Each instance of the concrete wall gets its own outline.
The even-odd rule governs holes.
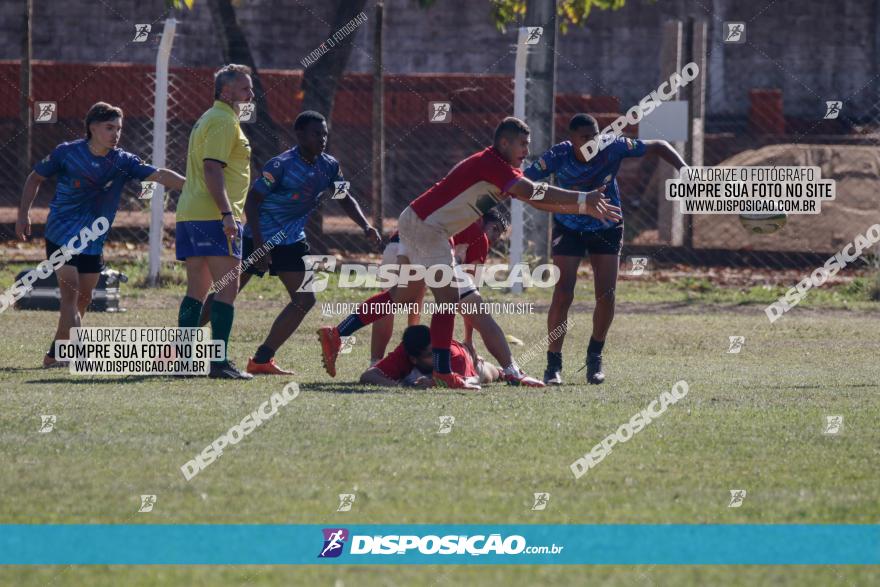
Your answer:
[[[574,28],[559,37],[558,91],[619,95],[624,109],[638,100],[659,83],[657,62],[661,25],[666,19],[694,17],[708,21],[710,30],[707,101],[709,116],[744,116],[748,109],[747,91],[752,88],[783,88],[787,116],[821,117],[825,100],[844,99],[844,114],[855,119],[875,116],[877,95],[878,0],[775,0],[657,0],[628,0],[626,8],[615,12],[593,11],[584,29]],[[386,68],[391,73],[432,72],[495,73],[512,74],[514,31],[501,34],[491,22],[489,0],[439,0],[428,10],[419,9],[415,0],[386,0]],[[153,43],[131,43],[135,23],[154,22],[154,33],[161,31],[161,22],[168,14],[163,0],[114,0],[109,2],[36,0],[34,29],[34,58],[89,62],[120,61],[152,63],[156,55]],[[242,0],[237,12],[260,67],[300,69],[300,60],[331,34],[332,2],[325,0]],[[221,62],[221,52],[205,0],[196,0],[195,10],[177,13],[181,23],[173,57],[174,65],[213,65]],[[0,59],[18,59],[21,1],[0,2]],[[367,7],[368,22],[358,30],[349,69],[363,72],[371,70],[372,1]],[[747,21],[747,44],[723,45],[720,38],[723,20]]]

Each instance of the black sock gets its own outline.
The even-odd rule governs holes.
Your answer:
[[[562,352],[555,352],[547,351],[547,365],[549,369],[562,370]]]
[[[224,360],[216,360],[213,362],[218,363],[229,362],[229,339],[234,319],[234,305],[224,303],[215,300],[212,305],[211,326],[211,333],[212,339],[225,341],[226,354]],[[198,319],[198,313],[195,318]]]
[[[263,364],[267,363],[274,357],[275,351],[269,347],[261,344],[258,348],[254,356],[254,362]]]
[[[52,346],[51,344],[50,348],[46,354],[49,357],[54,359],[55,357],[55,345],[53,340]]]
[[[451,373],[451,356],[450,349],[432,348],[433,359],[434,363],[434,370],[439,373]]]
[[[605,342],[606,341],[598,341],[591,337],[590,340],[587,351],[588,354],[601,355]]]
[[[203,305],[201,301],[188,296],[184,296],[179,307],[178,323],[178,327],[199,327],[199,320]]]

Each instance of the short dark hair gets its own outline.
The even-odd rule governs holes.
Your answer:
[[[318,122],[316,123],[326,122],[326,118],[321,114],[312,110],[308,110],[300,113],[296,118],[294,124],[294,130],[296,131],[305,129],[308,124],[312,122]]]
[[[591,127],[598,134],[599,129],[597,120],[591,115],[583,113],[578,113],[570,120],[568,128],[571,132],[587,126]]]
[[[113,106],[105,102],[98,102],[91,106],[86,115],[85,120],[85,129],[87,139],[91,139],[91,132],[89,127],[92,123],[109,121],[123,117],[123,112],[121,108]]]
[[[499,210],[493,208],[483,214],[482,219],[484,226],[490,222],[496,222],[502,227],[502,231],[506,231],[510,225],[509,219]]]
[[[493,143],[497,146],[501,138],[508,138],[514,135],[524,134],[526,135],[530,134],[530,130],[527,124],[518,118],[510,116],[503,119],[495,129]]]
[[[214,73],[214,98],[218,99],[222,93],[222,89],[229,83],[239,76],[246,75],[251,75],[252,71],[249,66],[238,64],[226,64]]]
[[[423,353],[425,349],[431,345],[431,336],[429,327],[422,324],[408,326],[404,331],[402,344],[407,355],[411,357],[418,357]]]

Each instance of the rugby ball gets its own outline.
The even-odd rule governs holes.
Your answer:
[[[763,235],[775,233],[784,227],[787,221],[787,215],[784,213],[776,213],[772,214],[739,214],[740,223],[751,234]]]

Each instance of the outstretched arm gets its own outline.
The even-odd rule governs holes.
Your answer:
[[[398,387],[401,385],[399,382],[386,377],[380,369],[372,367],[363,372],[361,376],[359,382],[365,384],[378,385],[388,387]]]
[[[604,197],[604,186],[589,192],[578,192],[564,189],[544,183],[536,184],[525,178],[520,178],[508,190],[511,196],[524,202],[538,209],[550,212],[573,214],[586,214],[602,220],[610,220],[616,222],[622,219],[620,208],[611,204],[609,200]]]
[[[666,140],[644,140],[646,147],[646,153],[656,153],[660,158],[668,163],[678,171],[687,166],[687,164],[678,152]]]
[[[371,225],[364,215],[360,206],[356,200],[348,193],[345,198],[339,200],[340,204],[348,216],[363,230],[365,235],[369,238],[377,248],[382,246],[382,238],[378,231]]]
[[[171,170],[162,168],[158,170],[146,178],[146,181],[154,181],[162,184],[166,187],[170,189],[181,191],[184,185],[185,177]]]

